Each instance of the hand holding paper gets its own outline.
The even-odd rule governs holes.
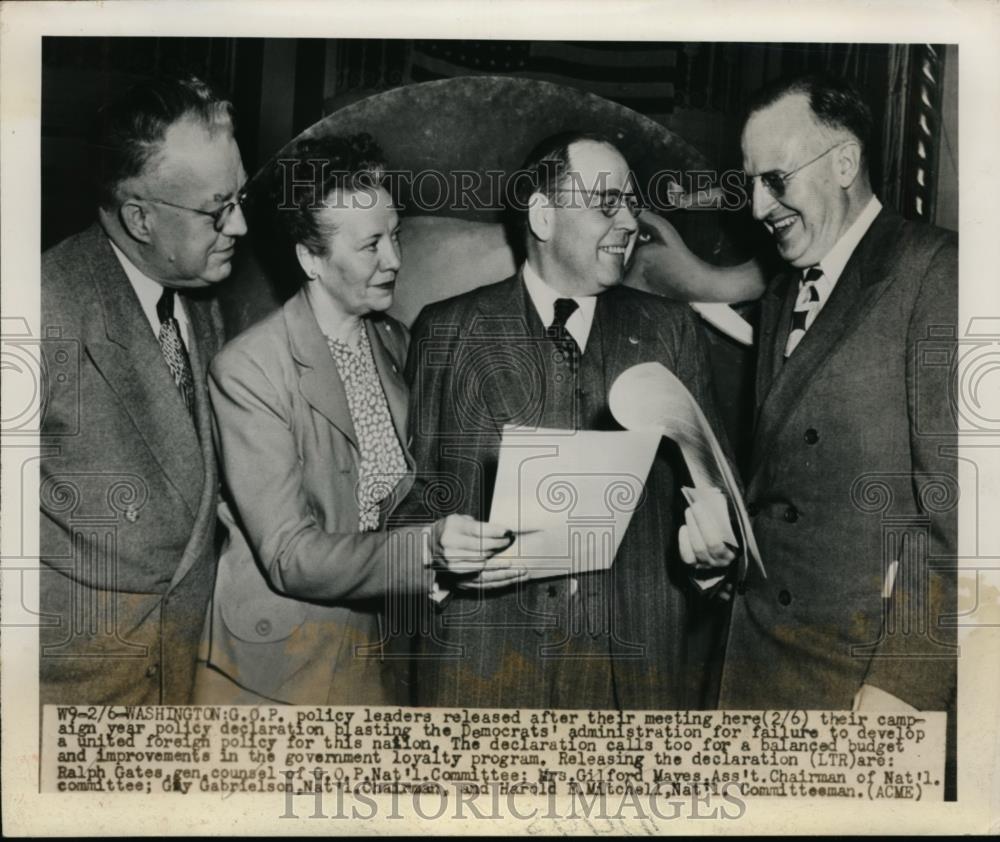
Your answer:
[[[729,516],[726,498],[722,491],[716,488],[702,489],[692,489],[685,486],[682,490],[689,504],[685,514],[685,525],[681,526],[679,533],[679,547],[682,560],[687,564],[698,569],[726,568],[736,557],[736,551],[739,547]]]
[[[766,576],[743,499],[726,457],[704,414],[691,394],[676,376],[660,363],[648,362],[631,367],[618,377],[610,390],[609,405],[616,420],[628,430],[655,430],[676,442],[682,453],[694,484],[693,493],[687,497],[695,510],[686,526],[683,539],[694,558],[698,559],[695,541],[704,541],[703,564],[724,558],[725,552],[709,552],[709,545],[718,550],[718,540],[726,541],[731,534],[733,547],[740,546],[728,526],[729,534],[724,531],[729,523],[728,502],[732,503],[745,552],[741,560],[740,576],[744,576],[748,558],[753,559],[762,575]],[[692,523],[698,523],[699,530],[691,529]],[[713,496],[713,492],[722,498],[721,503]],[[714,513],[712,518],[705,516],[708,511]]]
[[[484,589],[508,586],[524,576],[523,571],[511,567],[509,563],[498,562],[491,565],[489,570],[484,569],[488,560],[497,553],[508,548],[513,540],[513,534],[506,526],[480,522],[467,515],[453,514],[439,520],[434,524],[431,535],[431,556],[433,565],[442,572],[458,576],[475,576],[456,583],[460,587]]]

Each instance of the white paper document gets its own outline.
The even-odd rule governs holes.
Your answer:
[[[658,431],[617,431],[613,432],[530,429],[506,426],[502,436],[490,521],[510,526],[517,534],[511,547],[494,557],[526,569],[530,578],[574,575],[610,568],[636,507],[643,498],[645,483],[661,437]]]
[[[726,457],[704,414],[691,394],[675,375],[659,362],[649,362],[634,366],[622,373],[613,384],[609,394],[609,407],[619,424],[631,431],[656,431],[676,442],[681,451],[694,484],[693,495],[689,500],[704,499],[711,505],[719,500],[716,490],[721,491],[732,505],[735,512],[746,552],[741,559],[740,576],[744,575],[748,557],[754,561],[762,574],[766,576],[743,499]],[[728,523],[728,513],[721,522]]]

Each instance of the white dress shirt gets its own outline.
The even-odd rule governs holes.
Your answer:
[[[564,326],[579,346],[581,353],[585,351],[588,338],[591,330],[596,304],[596,296],[564,296],[547,284],[532,268],[526,261],[522,271],[524,282],[532,302],[544,326],[549,327],[553,322],[555,301],[560,298],[571,298],[578,303],[577,309],[571,314]]]
[[[139,300],[140,304],[154,334],[158,339],[160,330],[160,321],[157,311],[157,304],[164,290],[164,286],[146,275],[134,265],[124,253],[109,239],[111,246]],[[180,295],[174,295],[174,316],[179,325],[182,338],[186,347],[190,349],[188,317],[182,303]]]
[[[873,195],[867,205],[852,224],[817,265],[822,271],[819,303],[807,322],[807,329],[825,304],[851,256],[883,207],[877,197]]]

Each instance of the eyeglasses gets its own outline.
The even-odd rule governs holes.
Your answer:
[[[247,198],[247,190],[241,190],[235,198],[214,210],[210,211],[190,207],[155,198],[135,197],[143,200],[206,216],[212,219],[213,227],[216,232],[222,232],[229,220],[236,207],[242,207]]]
[[[645,208],[636,194],[615,189],[603,191],[585,191],[574,188],[565,189],[555,189],[554,193],[579,193],[586,197],[587,201],[586,208],[597,207],[606,218],[614,218],[623,205],[634,218],[638,218]]]
[[[785,194],[787,182],[795,175],[807,167],[816,162],[835,149],[843,145],[843,141],[830,147],[815,157],[789,172],[782,173],[775,171],[768,171],[755,176],[748,173],[744,174],[748,187],[748,192],[752,193],[752,183],[755,178],[759,178],[770,194],[776,199],[781,199]]]

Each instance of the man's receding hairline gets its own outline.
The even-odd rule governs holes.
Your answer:
[[[161,175],[161,168],[168,159],[167,153],[168,139],[172,131],[178,127],[186,124],[204,131],[209,140],[213,140],[221,135],[225,135],[235,141],[234,126],[232,119],[224,110],[220,109],[215,113],[220,116],[210,120],[205,120],[199,111],[192,110],[184,113],[164,129],[163,138],[156,145],[155,151],[150,154],[141,172],[132,178],[141,179],[149,178],[154,179]]]
[[[846,140],[851,139],[858,143],[862,142],[849,127],[842,125],[833,126],[823,121],[813,108],[810,93],[797,87],[786,91],[773,101],[754,109],[748,113],[741,132],[741,139],[745,134],[747,128],[755,117],[766,112],[777,108],[787,101],[797,98],[803,100],[806,111],[810,118],[813,126],[822,134],[832,137],[841,136]]]

